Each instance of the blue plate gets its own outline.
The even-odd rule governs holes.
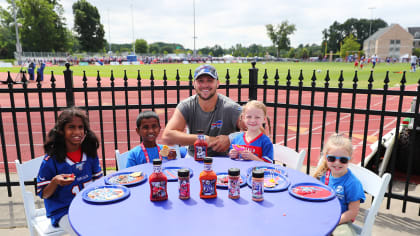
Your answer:
[[[252,171],[255,169],[264,169],[273,170],[273,172],[276,172],[282,175],[287,176],[288,176],[287,171],[286,172],[285,167],[279,166],[266,166],[262,165],[264,166],[258,166],[252,167],[247,170],[247,176],[248,176],[252,175]]]
[[[301,183],[295,184],[289,187],[289,193],[293,196],[300,199],[310,201],[326,201],[332,199],[336,196],[334,190],[328,186],[324,185],[324,184],[308,182],[303,182],[305,183]]]
[[[143,183],[147,180],[147,176],[148,175],[141,171],[141,175],[136,177],[130,175],[137,172],[133,171],[131,172],[120,172],[114,173],[104,178],[105,183],[109,185],[118,185],[131,186]]]
[[[265,182],[264,187],[264,191],[267,192],[274,192],[283,191],[287,189],[289,187],[290,183],[289,179],[284,175],[280,173],[275,171],[275,169],[267,169],[264,173],[264,180]],[[252,175],[250,174],[247,178],[247,183],[249,187],[252,187]],[[265,185],[267,184],[271,184],[270,179],[274,179],[276,183],[273,187],[269,187]]]
[[[119,185],[106,185],[102,186],[98,186],[89,188],[84,191],[82,197],[86,202],[94,204],[104,204],[113,203],[119,201],[120,201],[126,198],[130,195],[130,191],[127,187]]]
[[[190,174],[190,178],[191,178],[193,174],[193,170],[191,168],[183,167],[177,167],[171,166],[173,167],[168,166],[170,167],[165,167],[162,169],[162,173],[164,173],[167,177],[168,181],[177,181],[178,179],[178,170],[181,169],[189,169]]]
[[[218,178],[217,182],[216,183],[216,187],[218,188],[222,188],[226,189],[228,188],[228,184],[227,182],[223,182],[219,180],[219,176],[221,178],[228,177],[228,173],[226,172],[220,172],[216,173],[216,174]],[[242,178],[242,183],[240,183],[240,187],[242,187],[246,185],[246,177],[242,175],[240,175],[241,180]]]

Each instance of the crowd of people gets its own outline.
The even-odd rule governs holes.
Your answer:
[[[162,142],[166,145],[181,145],[180,158],[191,158],[194,154],[194,142],[203,134],[208,145],[207,156],[225,156],[226,158],[250,160],[273,163],[273,143],[266,133],[265,125],[268,121],[266,106],[261,101],[250,101],[242,107],[228,97],[218,93],[219,79],[216,69],[210,65],[201,65],[195,70],[193,83],[196,94],[180,102],[162,133]],[[97,152],[99,145],[98,139],[90,127],[87,115],[80,108],[70,107],[61,112],[54,127],[49,131],[44,148],[46,154],[40,168],[37,180],[37,194],[44,199],[47,215],[51,220],[53,226],[61,227],[74,236],[75,234],[68,220],[68,210],[73,197],[90,182],[103,176]],[[347,167],[353,151],[352,143],[350,139],[340,134],[333,134],[326,142],[322,156],[322,163],[313,176],[335,190],[341,205],[341,218],[334,235],[344,232],[354,234],[351,224],[358,213],[360,205],[365,199],[361,183],[351,172]],[[161,129],[159,117],[154,111],[143,111],[138,116],[136,122],[136,133],[140,136],[142,141],[140,145],[130,150],[126,167],[152,162],[155,159],[162,159],[162,144],[156,143]]]

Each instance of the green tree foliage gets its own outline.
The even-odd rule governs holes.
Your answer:
[[[10,24],[13,20],[11,14],[6,10],[1,7],[0,8],[0,58],[3,59],[13,58],[14,56],[14,52],[16,49],[16,38],[14,29],[13,24],[11,27]]]
[[[155,42],[156,43],[149,44],[149,52],[154,52],[157,54],[163,54],[165,50],[168,53],[174,53],[176,49],[183,50],[184,50],[184,47],[180,44],[173,43]]]
[[[100,15],[96,7],[91,4],[85,0],[79,0],[74,3],[72,7],[74,16],[74,28],[78,35],[77,36],[82,50],[91,52],[95,52],[102,51],[105,46],[105,41],[104,37],[105,33],[103,25],[100,22]]]
[[[288,21],[283,21],[280,25],[274,26],[271,24],[266,25],[267,33],[274,46],[277,48],[277,58],[279,55],[280,49],[283,49],[288,50],[290,47],[290,42],[289,35],[293,34],[295,32],[296,28],[294,24],[289,25]]]
[[[346,37],[343,41],[342,47],[341,48],[340,55],[343,59],[350,51],[352,53],[356,51],[359,51],[360,47],[360,44],[358,43],[356,38],[351,34],[350,35]]]
[[[413,54],[420,58],[420,48],[414,48],[413,50]]]
[[[146,40],[142,39],[136,39],[135,44],[135,49],[136,53],[147,53],[148,51],[148,45]]]
[[[367,20],[369,19],[360,19],[350,18],[342,24],[336,21],[327,29],[322,30],[323,36],[323,46],[322,50],[325,51],[326,46],[328,52],[331,50],[335,52],[340,51],[340,45],[346,37],[352,34],[357,40],[361,48],[363,46],[363,42],[369,37],[369,30],[371,25],[371,35],[381,28],[388,26],[386,22],[381,19]],[[327,43],[325,46],[325,41]]]
[[[67,51],[68,47],[68,36],[64,21],[66,20],[62,16],[64,11],[61,5],[58,1],[46,0],[17,0],[16,4],[19,9],[18,14],[18,22],[22,24],[20,28],[22,47],[23,51]]]

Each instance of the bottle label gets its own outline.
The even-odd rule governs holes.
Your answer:
[[[252,198],[255,199],[263,199],[263,188],[264,182],[262,181],[252,181]]]
[[[182,198],[186,198],[190,197],[190,184],[188,180],[189,179],[179,179],[179,197]]]
[[[240,196],[240,187],[239,178],[230,178],[229,177],[228,182],[229,197],[236,197]]]
[[[161,171],[161,166],[159,165],[154,165],[153,168],[153,172],[156,173],[160,173]]]
[[[206,156],[206,147],[204,146],[196,146],[196,150],[197,154],[196,152],[197,159],[204,159]]]
[[[212,164],[204,164],[204,168],[202,168],[206,171],[211,171],[212,169]]]
[[[202,182],[202,195],[206,196],[209,195],[214,195],[215,193],[215,184],[216,180],[201,180]]]
[[[164,181],[157,181],[155,182],[151,182],[152,188],[152,198],[157,199],[166,197],[166,182]]]

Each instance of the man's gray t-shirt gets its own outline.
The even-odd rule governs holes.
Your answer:
[[[204,131],[204,134],[209,136],[228,135],[233,132],[238,131],[237,124],[238,119],[241,113],[241,107],[231,99],[221,94],[218,94],[218,100],[215,109],[210,112],[204,112],[201,108],[198,102],[198,96],[194,95],[184,100],[178,104],[177,109],[180,111],[184,118],[191,134],[197,134],[199,130]],[[210,147],[207,152],[207,156],[226,156],[229,152],[214,152]],[[194,146],[190,145],[188,151],[189,155],[194,156]]]

